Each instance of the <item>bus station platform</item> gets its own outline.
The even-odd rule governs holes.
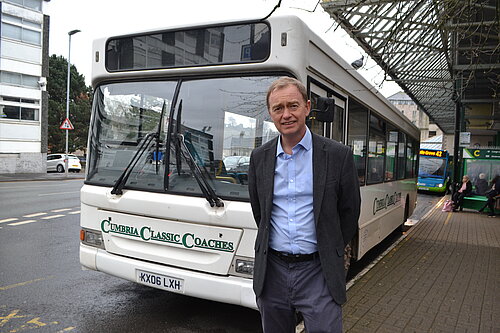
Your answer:
[[[399,332],[500,332],[500,217],[489,217],[474,210],[465,209],[461,212],[441,212],[443,199],[414,226],[408,232],[404,238],[359,279],[353,282],[347,293],[348,301],[343,307],[344,331],[349,333],[384,332],[390,333]]]

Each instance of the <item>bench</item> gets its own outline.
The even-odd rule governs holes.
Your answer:
[[[462,207],[465,208],[476,210],[478,210],[485,206],[487,202],[488,198],[484,196],[473,195],[471,196],[464,197]],[[500,210],[498,208],[498,202],[496,205],[495,212],[500,214]],[[484,210],[485,212],[489,212],[489,210],[487,206]],[[497,200],[500,200],[500,196],[497,196]]]

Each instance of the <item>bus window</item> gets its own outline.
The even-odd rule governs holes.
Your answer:
[[[385,129],[386,125],[385,122],[378,117],[374,115],[370,115],[369,141],[368,150],[368,179],[367,183],[370,184],[382,182],[384,178],[384,169],[385,147]]]
[[[366,144],[367,122],[368,110],[351,98],[348,105],[349,117],[348,144],[353,151],[355,164],[357,169],[358,177],[360,185],[365,185],[366,161]]]
[[[404,179],[405,177],[406,160],[405,151],[405,142],[406,136],[405,134],[400,132],[399,135],[398,141],[398,145],[397,170],[398,170],[397,174],[397,178],[400,179]]]
[[[406,176],[407,178],[411,178],[415,176],[414,165],[415,162],[416,164],[416,158],[414,155],[415,150],[414,149],[414,145],[413,141],[409,137],[407,141],[406,151],[406,155],[407,159],[406,164]]]
[[[343,107],[337,105],[337,99],[335,99],[336,105],[335,103],[334,120],[332,124],[332,133],[331,138],[339,142],[344,142],[344,115],[345,111]]]
[[[385,167],[386,165],[385,174],[385,179],[387,181],[396,179],[396,158],[398,139],[398,133],[392,125],[388,125],[392,128],[387,132],[387,145],[386,160]]]

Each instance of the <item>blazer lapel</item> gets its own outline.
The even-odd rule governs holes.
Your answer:
[[[265,221],[269,221],[271,213],[274,187],[274,174],[276,162],[276,152],[278,139],[277,141],[277,137],[270,146],[266,148],[264,156],[263,171],[263,182],[262,186],[264,187],[265,199],[266,208],[265,211],[266,217]]]
[[[321,209],[325,185],[326,176],[328,164],[327,156],[325,146],[324,148],[324,143],[320,140],[313,134],[312,138],[313,144],[313,203],[314,217],[315,223],[317,226],[319,215],[320,209]]]

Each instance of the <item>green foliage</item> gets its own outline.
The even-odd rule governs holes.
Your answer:
[[[68,66],[67,60],[61,56],[52,55],[49,59],[49,76],[47,79],[47,88],[49,97],[48,120],[48,145],[50,152],[65,152],[65,130],[58,129],[66,117],[67,66]],[[71,65],[70,73],[69,118],[75,129],[69,130],[68,149],[70,153],[80,149],[86,150],[88,131],[89,126],[92,101],[92,88],[85,85],[85,79],[83,75],[79,74],[75,66]]]

